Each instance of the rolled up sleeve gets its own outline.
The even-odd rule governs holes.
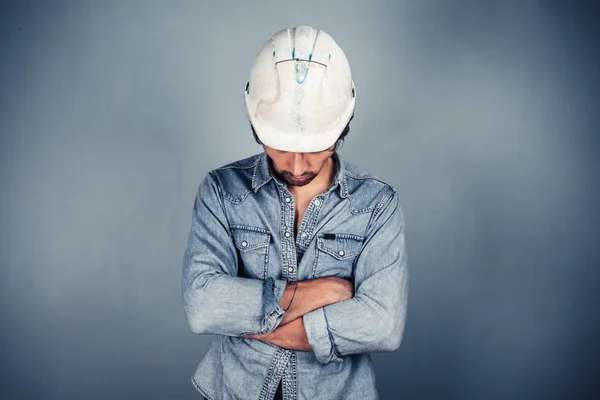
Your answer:
[[[238,258],[224,210],[219,186],[210,172],[200,185],[194,203],[191,227],[183,262],[182,279],[182,293],[184,309],[191,331],[200,334],[219,334],[233,336],[269,333],[279,325],[284,313],[279,303],[285,290],[286,281],[269,278],[265,280],[250,279],[237,276]]]
[[[355,268],[355,293],[353,298],[317,309],[304,315],[303,320],[308,339],[319,362],[324,363],[343,361],[343,356],[352,354],[377,352],[394,351],[400,346],[405,325],[408,295],[408,268],[404,237],[404,217],[396,191],[392,189],[382,200],[375,211],[366,233],[364,246],[356,261]]]
[[[325,364],[333,361],[340,362],[342,361],[335,352],[332,339],[329,334],[329,331],[323,308],[319,308],[303,315],[303,320],[308,340],[318,361]]]

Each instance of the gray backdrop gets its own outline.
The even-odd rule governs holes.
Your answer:
[[[357,113],[341,156],[393,184],[402,195],[411,275],[408,318],[402,347],[394,353],[373,355],[381,399],[513,399],[590,398],[597,394],[599,318],[597,223],[599,58],[596,4],[582,1],[519,1],[431,0],[362,2],[278,1],[39,1],[2,2],[0,9],[0,156],[1,399],[197,399],[190,377],[205,350],[208,338],[192,334],[183,315],[180,290],[181,266],[196,188],[208,170],[262,151],[252,138],[243,107],[243,89],[255,54],[270,35],[283,28],[305,23],[326,30],[339,42],[350,60],[357,88]]]

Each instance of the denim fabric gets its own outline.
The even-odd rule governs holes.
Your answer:
[[[194,333],[215,335],[192,377],[193,384],[207,399],[272,399],[281,380],[285,399],[378,399],[370,353],[395,351],[401,343],[406,317],[408,285],[408,270],[404,239],[404,218],[396,189],[356,166],[346,163],[335,153],[337,172],[330,189],[312,199],[307,208],[296,238],[294,234],[294,199],[286,186],[273,175],[270,160],[264,152],[208,172],[199,186],[193,208],[191,229],[183,263],[182,286],[184,309],[191,329]],[[354,278],[355,293],[353,298],[326,306],[305,314],[303,320],[312,352],[290,350],[257,340],[238,337],[244,335],[270,332],[278,326],[285,312],[279,304],[287,281],[307,280],[325,276]]]

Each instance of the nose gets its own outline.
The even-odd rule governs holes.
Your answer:
[[[307,169],[305,153],[293,153],[292,158],[292,162],[291,171],[294,176],[301,176]]]

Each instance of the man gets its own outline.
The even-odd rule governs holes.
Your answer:
[[[335,151],[349,130],[349,123],[354,114],[355,91],[348,62],[342,50],[327,33],[304,26],[279,32],[263,46],[256,59],[245,92],[245,104],[255,138],[264,148],[264,152],[210,171],[201,183],[195,200],[190,235],[184,258],[182,287],[185,312],[193,333],[216,335],[192,379],[196,388],[208,399],[378,399],[369,352],[395,351],[400,345],[406,317],[408,273],[404,239],[404,218],[395,189],[357,167],[343,162]]]

